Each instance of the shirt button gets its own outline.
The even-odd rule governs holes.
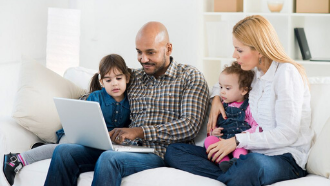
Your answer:
[[[117,120],[114,121],[117,122]]]
[[[116,111],[116,114],[118,114],[118,111]]]
[[[119,105],[119,103],[116,103],[116,105]]]

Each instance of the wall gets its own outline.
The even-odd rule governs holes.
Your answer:
[[[46,56],[46,51],[47,7],[68,7],[68,0],[13,0],[9,1],[5,0],[0,0],[0,63],[5,63],[19,61],[21,60],[21,55],[25,55],[35,59],[44,60]]]
[[[146,0],[126,0],[110,1],[106,0],[92,1],[87,0],[83,1],[77,1],[77,8],[81,10],[81,36],[80,61],[81,66],[89,68],[97,68],[100,60],[104,55],[111,53],[117,53],[123,56],[130,67],[139,68],[140,66],[136,58],[135,39],[136,34],[141,27],[147,22],[152,21],[160,21],[167,27],[173,47],[173,56],[177,61],[197,66],[200,57],[198,51],[201,51],[200,38],[200,28],[201,14],[197,13],[202,10],[199,5],[200,0],[168,0],[164,1]]]
[[[201,8],[199,0],[168,0],[164,1],[144,0],[98,0],[96,1],[86,0],[12,0],[12,1],[0,0],[0,62],[20,61],[21,55],[25,55],[45,63],[46,56],[47,14],[48,7],[68,8],[81,10],[81,21],[80,66],[88,68],[97,68],[100,60],[104,55],[111,53],[117,53],[123,56],[131,67],[140,67],[136,59],[135,42],[135,36],[140,27],[148,21],[160,21],[167,27],[170,35],[170,39],[174,47],[173,55],[177,61],[190,64],[197,66],[197,62],[200,58],[199,53],[201,49],[200,38],[201,26]]]

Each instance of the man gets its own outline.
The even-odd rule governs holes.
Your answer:
[[[109,133],[112,140],[120,144],[126,139],[133,140],[140,139],[143,146],[154,147],[156,151],[155,154],[131,153],[108,151],[103,151],[74,144],[67,144],[58,146],[55,150],[53,156],[46,180],[45,186],[60,185],[76,185],[79,174],[88,171],[94,171],[94,177],[92,185],[114,185],[119,186],[123,177],[148,169],[165,166],[163,159],[167,146],[172,143],[180,142],[193,143],[193,139],[197,134],[200,128],[207,109],[209,94],[207,84],[202,74],[196,68],[186,65],[176,63],[171,56],[172,48],[167,31],[164,25],[158,22],[149,22],[140,29],[136,37],[136,48],[138,55],[138,61],[142,64],[142,69],[133,71],[132,79],[128,92],[131,111],[131,118],[132,122],[129,128],[116,128]]]

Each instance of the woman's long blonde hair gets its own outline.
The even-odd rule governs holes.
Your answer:
[[[238,22],[233,28],[233,36],[245,45],[250,47],[251,49],[256,50],[265,57],[274,61],[281,63],[289,63],[295,66],[298,70],[304,81],[308,84],[308,82],[304,67],[300,64],[296,62],[287,55],[284,50],[283,46],[282,46],[275,30],[271,24],[267,19],[262,16],[258,15],[253,15],[245,18]]]

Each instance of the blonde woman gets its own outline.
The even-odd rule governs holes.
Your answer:
[[[172,144],[167,149],[165,160],[168,165],[196,174],[219,180],[227,185],[268,185],[277,182],[302,177],[307,174],[305,168],[313,134],[310,128],[311,116],[309,88],[304,68],[285,54],[284,50],[272,25],[263,16],[256,15],[247,17],[236,24],[233,29],[233,40],[234,50],[233,57],[237,59],[243,70],[255,70],[255,75],[249,97],[250,109],[255,120],[263,130],[262,132],[236,134],[233,138],[222,139],[218,142],[209,146],[206,154],[204,148],[186,144]],[[212,107],[209,118],[208,127],[208,132],[215,128],[217,117],[220,113],[225,118],[225,113],[219,97],[219,85],[214,85],[212,93]],[[244,148],[250,150],[249,154],[240,156],[224,174],[216,164],[210,161],[218,162],[237,148]]]

